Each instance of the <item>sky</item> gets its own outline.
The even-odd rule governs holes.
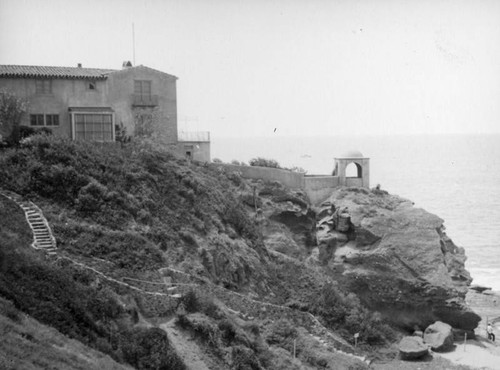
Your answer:
[[[0,64],[72,66],[82,63],[84,67],[120,69],[123,61],[128,60],[177,76],[178,124],[180,130],[204,130],[218,136],[328,135],[486,133],[500,133],[500,1],[490,0],[175,0],[0,0]]]

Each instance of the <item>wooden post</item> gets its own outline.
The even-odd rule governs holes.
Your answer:
[[[294,339],[293,346],[293,358],[296,358],[296,339]]]
[[[464,352],[466,352],[466,347],[467,333],[465,333],[464,340]]]

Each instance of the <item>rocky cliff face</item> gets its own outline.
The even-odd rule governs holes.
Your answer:
[[[355,292],[364,304],[380,313],[395,324],[409,329],[416,325],[424,327],[439,319],[455,328],[472,331],[481,319],[466,306],[464,299],[472,279],[464,267],[465,257],[463,248],[457,247],[445,233],[442,219],[419,208],[415,208],[410,201],[382,191],[352,188],[337,189],[317,212],[321,219],[317,231],[319,250],[317,261],[349,290]],[[349,229],[338,232],[337,224],[340,219],[332,214],[332,205],[350,215]]]

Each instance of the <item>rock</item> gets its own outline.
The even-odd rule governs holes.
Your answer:
[[[426,328],[423,339],[426,344],[430,346],[433,351],[440,352],[448,351],[452,349],[454,344],[454,337],[451,325],[438,321]]]
[[[402,339],[399,344],[399,352],[402,360],[413,360],[421,358],[428,354],[428,346],[424,342],[422,338],[417,336],[407,336]]]
[[[443,220],[436,216],[420,208],[415,208],[412,202],[394,195],[355,191],[350,188],[339,188],[332,193],[329,202],[339,208],[348,207],[354,231],[355,239],[348,243],[355,253],[348,258],[335,263],[343,267],[341,284],[347,290],[354,292],[366,306],[381,313],[384,318],[397,325],[411,330],[416,325],[424,328],[436,321],[443,321],[456,328],[468,331],[476,329],[480,318],[465,303],[465,296],[472,280],[464,265],[466,257],[463,248],[457,247],[444,231]],[[318,241],[329,236],[323,230],[324,235],[318,235]],[[343,246],[338,243],[337,247],[338,251]]]

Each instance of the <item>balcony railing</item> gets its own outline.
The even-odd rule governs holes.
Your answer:
[[[147,95],[133,94],[133,101],[132,105],[135,106],[157,106],[158,104],[158,95]]]

